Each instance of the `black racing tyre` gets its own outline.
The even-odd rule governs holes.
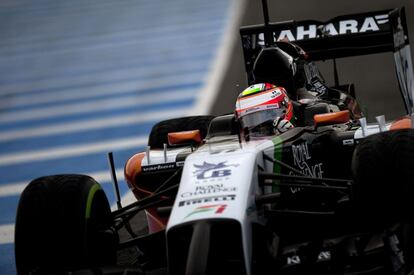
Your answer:
[[[18,205],[15,228],[15,254],[17,274],[59,274],[63,272],[89,267],[116,264],[116,252],[115,248],[118,241],[116,234],[110,230],[112,224],[111,211],[106,195],[98,183],[90,177],[82,175],[57,175],[38,178],[33,181],[26,187],[21,196]]]
[[[402,224],[402,232],[401,239],[407,268],[410,270],[414,268],[414,214],[413,210],[414,190],[414,129],[400,130],[385,132],[370,136],[361,141],[354,151],[352,168],[355,180],[355,194],[356,208],[366,221],[376,223],[391,223],[398,222]]]
[[[169,132],[174,132],[194,130],[200,130],[201,136],[203,139],[206,137],[209,125],[214,116],[191,116],[178,118],[161,121],[154,125],[149,136],[148,145],[153,149],[159,149],[163,148],[163,144],[168,144],[168,138],[167,136]]]
[[[370,136],[361,141],[355,149],[353,157],[352,168],[356,184],[356,198],[368,208],[372,210],[381,210],[381,217],[385,214],[390,217],[410,215],[412,208],[410,205],[411,201],[414,197],[414,184],[411,183],[414,178],[414,129],[405,129],[403,130],[391,131],[385,132]]]

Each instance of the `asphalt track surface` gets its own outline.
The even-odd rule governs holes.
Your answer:
[[[113,150],[122,194],[126,194],[127,188],[123,180],[123,165],[130,156],[145,149],[149,132],[153,124],[160,120],[189,114],[211,68],[225,28],[230,1],[216,0],[209,1],[199,0],[74,0],[66,1],[44,0],[5,0],[0,2],[0,274],[14,274],[13,231],[17,205],[20,193],[30,180],[43,175],[70,173],[89,174],[101,183],[112,204],[114,197],[105,153]]]
[[[363,107],[369,122],[374,121],[375,116],[384,114],[388,120],[394,119],[404,114],[404,109],[394,69],[393,53],[378,54],[348,58],[337,59],[340,84],[354,83],[358,100]],[[414,1],[408,0],[373,0],[363,1],[351,0],[347,1],[317,0],[310,1],[302,0],[291,0],[287,1],[277,0],[268,0],[270,20],[274,22],[292,20],[299,20],[312,19],[324,21],[340,15],[390,9],[405,6],[409,33],[411,40],[411,51],[413,54],[414,30]],[[232,112],[237,94],[246,87],[247,83],[245,75],[244,64],[240,39],[236,38],[236,42],[233,46],[231,60],[224,76],[218,95],[211,111],[214,115]],[[249,0],[239,25],[263,24],[263,19],[261,5],[261,0]],[[319,67],[328,83],[333,86],[332,62],[318,62]]]

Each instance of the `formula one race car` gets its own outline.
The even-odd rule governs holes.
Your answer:
[[[131,157],[125,165],[125,179],[138,201],[112,212],[103,191],[94,179],[83,175],[61,175],[42,177],[31,182],[21,196],[17,214],[15,234],[15,254],[18,274],[275,274],[414,274],[414,215],[411,203],[414,193],[414,140],[411,116],[413,109],[413,76],[404,9],[341,16],[326,22],[310,21],[271,23],[266,19],[264,25],[243,27],[241,33],[248,77],[251,89],[238,99],[238,112],[219,116],[197,116],[172,119],[160,122],[154,126],[149,137],[148,149]],[[367,124],[356,103],[352,85],[326,86],[311,61],[374,53],[394,51],[396,69],[407,116],[390,123],[379,117],[377,124]],[[258,93],[254,90],[264,82],[279,84],[291,76],[278,73],[272,61],[293,49],[307,58],[300,65],[304,70],[306,89],[318,99],[298,96],[293,101],[283,100],[295,114],[295,125],[282,132],[255,136],[248,122],[242,120],[243,104],[259,95],[267,94],[273,99],[282,95],[285,89],[273,86]],[[139,234],[131,221],[143,210],[147,216],[148,234]],[[295,96],[286,81],[286,92],[291,97]],[[120,231],[125,231],[129,238],[120,238]],[[265,18],[268,10],[264,4]],[[296,44],[287,43],[286,38]]]

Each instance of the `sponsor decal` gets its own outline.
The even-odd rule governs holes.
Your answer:
[[[177,161],[176,163],[177,167],[181,167],[185,165],[183,164],[186,162],[182,161]]]
[[[306,176],[322,178],[324,173],[323,168],[323,163],[312,163],[312,158],[309,149],[308,144],[305,142],[298,145],[292,145],[292,149],[293,159],[294,165],[299,168],[300,171]],[[290,190],[294,194],[302,190],[302,188],[295,188],[291,187]],[[290,174],[294,174],[291,171]]]
[[[292,256],[288,256],[287,259],[287,265],[296,265],[301,263],[301,260],[299,256],[298,255],[294,255]]]
[[[302,262],[302,261],[299,255],[290,255],[292,256],[287,256],[286,260],[286,264],[289,266],[301,264]],[[318,262],[322,262],[331,260],[331,252],[329,251],[322,251],[318,254],[317,261]]]
[[[321,251],[318,256],[318,261],[327,261],[331,260],[331,252],[329,251]]]
[[[234,201],[236,196],[235,194],[230,194],[232,195],[227,195],[213,196],[200,198],[194,199],[185,200],[181,201],[178,203],[178,207],[180,207],[198,204],[215,202],[232,201]]]
[[[343,145],[348,145],[349,146],[354,145],[354,139],[345,139],[347,140],[343,140]]]
[[[331,22],[324,25],[313,24],[305,25],[300,25],[293,29],[288,29],[275,32],[273,34],[275,41],[285,40],[294,41],[318,38],[322,36],[333,36],[357,33],[375,32],[381,30],[382,25],[387,24],[389,21],[388,14],[382,14],[384,15],[370,16],[364,18],[341,20],[337,22]],[[264,47],[264,34],[260,32],[258,44]]]
[[[275,90],[263,92],[259,94],[251,96],[238,99],[236,103],[237,107],[237,110],[241,111],[252,108],[256,106],[262,105],[265,101],[267,105],[268,104],[275,103],[273,99],[279,96],[283,93],[278,89]]]
[[[193,197],[191,196],[205,195],[217,193],[231,192],[235,192],[237,189],[237,187],[226,187],[222,183],[218,184],[206,185],[200,186],[196,186],[196,187],[195,191],[191,192],[185,192],[181,194],[181,197],[184,198]]]
[[[319,78],[313,78],[311,81],[311,85],[310,90],[314,91],[316,92],[318,96],[320,96],[326,93],[327,89],[325,85],[323,84]]]
[[[279,89],[274,89],[276,90],[273,90],[271,94],[271,98],[274,98],[279,96],[283,94],[282,93]]]
[[[201,206],[196,208],[191,212],[184,217],[184,219],[188,218],[190,216],[201,213],[210,212],[214,211],[214,214],[219,214],[223,213],[227,206],[226,204],[215,204],[213,205],[209,205]]]
[[[222,162],[215,164],[213,163],[209,163],[204,161],[202,165],[193,164],[196,169],[193,173],[195,176],[197,180],[212,180],[220,178],[228,178],[232,173],[231,167],[236,167],[240,165],[238,164],[226,164],[227,161]]]
[[[142,172],[155,172],[163,170],[168,170],[175,169],[176,167],[176,163],[162,163],[164,164],[160,164],[144,166],[142,168]]]
[[[312,158],[309,151],[308,144],[305,142],[298,145],[292,145],[293,161],[295,166],[297,166],[301,171],[303,173],[308,176],[322,178],[323,172],[323,171],[322,167],[323,163],[309,164]]]

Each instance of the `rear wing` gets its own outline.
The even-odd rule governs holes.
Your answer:
[[[413,99],[414,93],[414,80],[412,62],[404,7],[398,9],[339,16],[325,22],[311,20],[271,23],[265,20],[265,24],[241,27],[240,32],[249,84],[254,82],[252,73],[254,61],[262,48],[274,45],[276,41],[287,40],[294,42],[305,50],[312,61],[325,60],[346,57],[387,52],[393,52],[396,71],[403,100],[408,114],[414,113]],[[265,11],[265,18],[268,18],[266,4]]]

